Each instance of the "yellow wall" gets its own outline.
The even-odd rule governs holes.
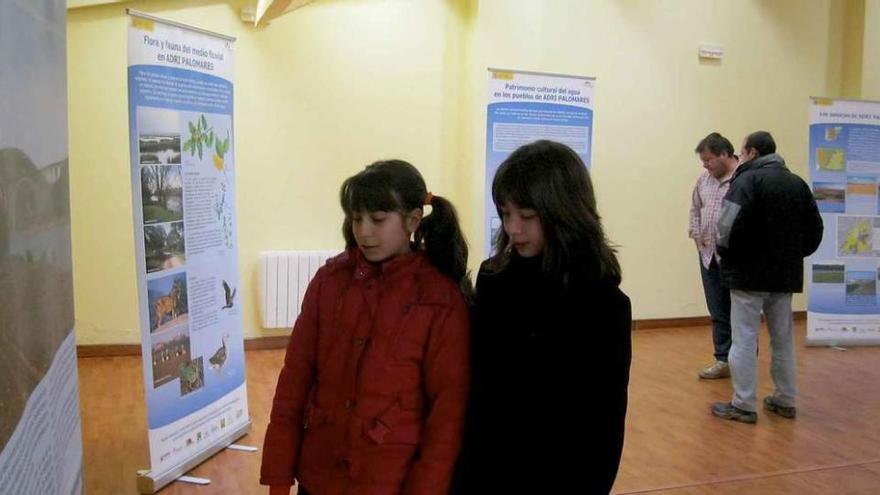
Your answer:
[[[845,4],[841,9],[844,14],[843,39],[842,53],[840,57],[841,73],[841,90],[839,96],[856,99],[861,98],[863,62],[863,49],[865,29],[865,0],[846,0]]]
[[[830,2],[782,1],[583,1],[573,0],[516,2],[481,0],[478,17],[475,72],[485,81],[484,66],[597,76],[593,169],[600,209],[610,238],[619,245],[624,272],[624,287],[633,299],[635,318],[660,318],[706,314],[695,250],[686,235],[690,192],[701,169],[692,150],[703,136],[716,130],[729,137],[738,149],[744,135],[758,129],[769,129],[777,138],[779,149],[796,172],[806,174],[808,96],[826,94]],[[699,63],[697,49],[700,43],[719,43],[726,51],[721,63]],[[484,138],[480,135],[474,145],[474,155],[482,153]],[[483,212],[477,199],[473,210]],[[475,90],[484,92],[485,82]],[[801,297],[795,303],[803,309]]]
[[[633,299],[636,319],[706,315],[694,248],[686,236],[690,191],[701,169],[692,151],[698,140],[715,129],[730,137],[737,147],[745,134],[760,127],[772,131],[792,168],[805,175],[808,96],[836,93],[844,83],[829,67],[844,50],[842,18],[834,19],[831,0],[798,1],[624,0],[318,0],[257,30],[238,20],[239,3],[215,1],[179,2],[156,0],[124,5],[238,37],[235,63],[238,221],[246,338],[279,333],[260,330],[256,307],[255,260],[262,249],[321,249],[341,246],[336,190],[343,179],[374,159],[393,157],[409,159],[423,171],[430,189],[456,201],[471,242],[473,267],[482,255],[482,200],[487,66],[597,76],[593,174],[609,237],[619,244],[627,291]],[[138,342],[128,152],[124,6],[112,5],[70,10],[68,30],[73,230],[78,335],[80,344]],[[726,55],[721,63],[700,63],[696,49],[701,42],[722,44]]]
[[[862,47],[863,51],[861,81],[861,97],[870,100],[880,100],[880,0],[865,0],[864,11],[864,35]]]
[[[336,194],[343,179],[379,158],[401,157],[417,164],[434,193],[462,202],[455,194],[459,133],[459,85],[454,76],[462,63],[460,5],[441,1],[415,2],[318,1],[273,22],[268,28],[253,29],[239,20],[236,2],[180,2],[153,1],[70,10],[68,26],[72,196],[77,327],[80,344],[138,342],[128,150],[125,35],[127,26],[126,6],[238,37],[235,47],[235,121],[240,265],[246,338],[274,334],[259,329],[255,265],[260,249],[330,249],[341,247],[341,215]]]

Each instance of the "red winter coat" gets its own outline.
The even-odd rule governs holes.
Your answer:
[[[447,494],[453,467],[460,447],[469,381],[468,333],[468,308],[456,284],[436,270],[422,251],[398,256],[378,266],[367,262],[356,248],[328,261],[317,273],[306,293],[301,314],[297,320],[279,378],[264,445],[260,483],[268,485],[292,485],[295,478],[314,495],[350,495]]]

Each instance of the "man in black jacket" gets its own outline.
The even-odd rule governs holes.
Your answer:
[[[791,294],[803,290],[803,258],[817,250],[822,238],[823,224],[810,188],[804,181],[786,168],[783,158],[777,154],[774,140],[768,132],[758,131],[751,134],[744,140],[740,156],[743,162],[737,170],[724,200],[717,228],[717,247],[721,260],[722,283],[731,290],[731,316],[733,341],[729,357],[734,397],[730,403],[714,403],[712,413],[720,417],[753,424],[757,420],[756,405],[757,340],[762,309],[767,319],[771,341],[771,373],[775,386],[774,394],[763,399],[764,408],[787,418],[795,417],[796,375],[792,327]]]

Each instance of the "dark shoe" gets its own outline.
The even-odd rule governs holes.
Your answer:
[[[785,418],[791,419],[795,418],[796,414],[796,407],[792,406],[784,406],[779,404],[775,402],[772,396],[767,396],[763,399],[764,409],[774,413]]]
[[[741,409],[734,406],[730,403],[719,402],[712,405],[712,414],[722,418],[752,424],[757,422],[757,416],[756,412],[752,412]]]

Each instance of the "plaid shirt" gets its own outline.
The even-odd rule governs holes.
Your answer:
[[[700,258],[704,267],[708,269],[714,256],[718,259],[716,251],[716,226],[723,200],[728,190],[733,173],[721,180],[715,178],[708,171],[704,171],[700,176],[697,181],[692,194],[692,205],[690,209],[689,237],[695,239],[699,245]]]

